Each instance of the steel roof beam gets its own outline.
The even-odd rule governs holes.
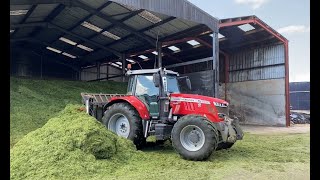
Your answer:
[[[44,22],[50,22],[56,17],[64,10],[65,6],[66,5],[60,4],[45,18]],[[42,28],[41,27],[37,27],[36,29],[29,34],[29,36],[33,37],[34,36],[38,34]]]
[[[34,5],[28,10],[27,14],[25,14],[23,18],[20,22],[20,24],[26,23],[25,22],[28,18],[33,12],[37,6],[38,5]],[[15,29],[15,30],[11,35],[11,37],[14,37],[17,32],[18,32],[19,28]]]
[[[98,8],[95,13],[91,13],[80,21],[70,28],[69,27],[68,31],[71,31],[82,24],[85,20],[86,21],[98,12],[105,8],[113,2],[109,1],[105,3]],[[52,44],[60,39],[57,39],[51,42],[51,44]],[[80,43],[76,43],[79,44],[83,42],[78,42]],[[66,34],[64,33],[62,36],[63,36]],[[86,39],[90,39],[92,38],[88,38]],[[71,47],[74,48],[76,47]],[[69,50],[71,49],[66,49]]]
[[[185,34],[190,32],[198,30],[202,28],[204,28],[205,25],[201,24],[199,25],[197,25],[191,28],[187,29],[183,31],[178,32],[170,35],[163,38],[160,38],[159,41],[165,41],[170,40],[170,39],[175,37],[179,35]]]
[[[43,22],[45,23],[33,23],[21,24],[11,25],[16,27],[23,26],[39,26],[43,27],[44,26],[49,28],[53,28],[58,30],[62,32],[70,35],[80,39],[85,42],[87,42],[93,45],[110,52],[120,57],[121,57],[121,53],[115,50],[104,46],[91,40],[85,38],[73,33],[66,30],[61,27],[51,23],[47,23]]]
[[[50,28],[54,28],[60,31],[75,37],[81,39],[81,40],[89,43],[100,48],[110,52],[120,57],[121,57],[121,53],[115,50],[104,46],[91,40],[87,39],[83,37],[68,31],[64,29],[59,26],[55,25],[51,23],[49,23],[48,26]]]
[[[64,4],[71,5],[73,0],[10,0],[10,5],[31,5],[48,4]]]
[[[268,36],[264,38],[253,41],[246,42],[234,45],[235,46],[231,46],[227,45],[226,49],[228,49],[228,50],[240,47],[245,46],[256,43],[265,41],[275,38],[277,38],[271,35],[269,36]],[[221,49],[224,48],[224,45],[220,44],[222,45],[220,45]]]
[[[164,24],[169,22],[177,18],[174,17],[170,17],[157,23],[147,27],[140,30],[138,31],[142,33],[149,30]],[[129,35],[128,35],[122,38],[122,42],[123,41],[134,36],[135,35],[131,34]],[[107,46],[111,46],[119,42],[117,41],[113,41],[115,42],[112,42],[106,45]]]
[[[151,45],[155,46],[156,40],[148,36],[143,33],[137,31],[133,28],[125,24],[114,19],[109,16],[104,14],[101,12],[97,12],[97,14],[96,15],[120,27],[126,30],[143,39],[150,43]],[[71,5],[79,7],[89,12],[90,13],[95,13],[96,11],[95,9],[90,7],[83,3],[79,1],[74,1]]]
[[[144,10],[136,10],[138,11],[133,11],[127,16],[121,19],[122,22],[128,19],[129,19],[143,11]],[[87,39],[91,39],[99,35],[103,32],[106,31],[107,31],[116,25],[113,24],[105,28],[101,31],[101,33],[97,34],[93,34],[93,35],[87,38]],[[92,53],[95,53],[93,52],[90,52],[86,53],[85,57]],[[120,42],[117,40],[114,41],[109,44]],[[122,37],[120,41],[122,41],[124,40]],[[110,45],[108,45],[108,44],[104,46],[106,47]],[[76,47],[72,47],[73,50]],[[129,35],[125,37],[131,36]],[[81,43],[83,42],[80,42],[77,44]]]
[[[14,28],[29,27],[48,27],[48,23],[46,22],[34,22],[32,23],[16,24],[10,24],[10,28]]]

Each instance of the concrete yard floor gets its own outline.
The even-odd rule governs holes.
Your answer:
[[[296,124],[289,127],[273,127],[267,126],[249,125],[240,125],[242,128],[244,132],[248,132],[252,134],[280,134],[278,133],[293,134],[310,133],[310,124]]]

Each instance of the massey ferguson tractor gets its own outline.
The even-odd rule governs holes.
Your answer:
[[[107,129],[111,130],[118,135],[126,138],[132,140],[138,149],[144,146],[147,136],[155,136],[157,142],[162,142],[166,140],[171,139],[174,149],[185,159],[190,160],[205,160],[216,150],[229,148],[238,140],[243,139],[243,133],[240,127],[237,119],[230,119],[228,111],[228,102],[223,100],[211,97],[194,94],[187,94],[181,93],[178,82],[179,74],[163,68],[158,69],[128,70],[125,76],[129,76],[127,94],[97,94],[81,93],[87,112],[105,125]],[[191,84],[189,79],[185,77],[185,83],[191,89]]]

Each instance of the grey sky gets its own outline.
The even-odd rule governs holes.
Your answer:
[[[279,32],[289,40],[289,68],[290,82],[310,81],[310,1],[306,0],[222,0],[188,0],[191,2],[218,19],[228,18],[240,16],[255,15],[257,16],[273,28]]]

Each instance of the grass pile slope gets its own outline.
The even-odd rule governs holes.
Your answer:
[[[42,127],[28,134],[24,137],[11,149],[10,156],[11,166],[10,164],[11,179],[90,179],[94,177],[99,177],[99,174],[111,174],[113,169],[127,161],[136,151],[135,147],[131,141],[117,136],[113,133],[109,131],[99,122],[92,117],[79,110],[80,105],[68,105],[58,116],[51,119]]]
[[[66,81],[60,80],[41,80],[27,79],[11,77],[10,80],[10,143],[11,147],[21,138],[28,133],[42,126],[51,118],[57,115],[58,112],[62,110],[68,104],[81,104],[81,99],[80,92],[111,93],[125,93],[126,89],[126,83],[116,82],[111,81],[95,82]]]

